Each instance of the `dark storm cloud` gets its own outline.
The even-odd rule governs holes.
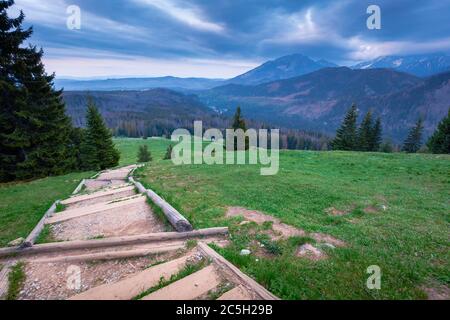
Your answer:
[[[375,1],[353,0],[329,1],[274,0],[266,1],[194,0],[190,1],[172,0],[54,0],[48,1],[16,0],[17,6],[25,11],[29,23],[34,25],[35,31],[32,41],[45,47],[47,64],[61,75],[88,75],[134,75],[163,75],[167,74],[218,77],[226,77],[246,70],[265,60],[292,53],[301,53],[316,58],[324,58],[337,63],[349,63],[391,54],[410,54],[450,50],[450,26],[447,15],[450,10],[450,2],[439,0],[418,1],[408,0],[383,0]],[[73,4],[78,5],[82,13],[82,29],[77,31],[68,30],[65,25],[67,16],[66,7]],[[380,5],[382,15],[382,30],[370,30],[366,29],[367,7],[372,4]]]

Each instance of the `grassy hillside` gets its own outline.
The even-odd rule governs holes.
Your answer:
[[[177,208],[198,228],[228,225],[231,229],[233,240],[229,248],[221,250],[225,256],[276,294],[285,299],[413,299],[426,298],[422,288],[449,284],[449,264],[448,241],[449,211],[450,157],[426,155],[343,153],[339,152],[281,152],[280,171],[277,176],[261,177],[258,166],[210,166],[193,165],[176,167],[171,162],[161,160],[168,142],[163,140],[147,140],[155,160],[140,172],[143,181]],[[260,211],[279,218],[284,222],[307,231],[326,233],[346,242],[346,248],[323,248],[330,258],[316,262],[294,257],[297,246],[309,240],[298,238],[268,244],[269,250],[262,256],[240,257],[239,252],[258,240],[258,227],[254,224],[241,226],[238,219],[226,219],[224,215],[228,206],[237,206]],[[382,270],[382,290],[374,291],[366,289],[367,267],[378,264]],[[117,143],[125,155],[123,162],[131,161],[141,140],[122,140]],[[349,213],[343,216],[333,216],[326,212],[331,208]]]
[[[11,241],[21,237],[26,238],[45,213],[54,202],[59,199],[64,199],[70,195],[82,179],[90,176],[94,173],[74,173],[68,175],[57,177],[51,177],[30,182],[4,184],[0,184],[0,247],[6,246]]]
[[[138,172],[142,181],[165,198],[189,219],[195,227],[229,226],[232,240],[229,248],[219,249],[223,255],[283,299],[418,299],[427,297],[422,289],[449,285],[449,267],[448,234],[450,218],[450,156],[362,153],[282,151],[280,161],[280,171],[277,176],[260,177],[258,166],[222,166],[192,165],[175,167],[172,162],[161,160],[170,141],[159,139],[115,139],[116,144],[122,153],[121,165],[135,163],[138,147],[147,143],[155,160]],[[65,176],[48,178],[26,183],[0,185],[0,246],[29,233],[54,200],[67,197],[82,178],[93,173],[76,173]],[[237,206],[260,211],[279,218],[284,222],[308,232],[320,232],[331,235],[346,242],[346,247],[333,249],[322,247],[329,259],[315,262],[296,257],[294,253],[298,246],[312,239],[298,237],[275,242],[262,235],[270,225],[240,224],[241,220],[224,218],[228,206]],[[368,276],[366,269],[372,265],[379,265],[382,271],[382,289],[378,291],[367,290],[366,283]],[[343,216],[333,216],[328,213],[330,208],[349,213]],[[239,255],[240,250],[251,247],[254,254],[244,257]],[[254,250],[255,241],[265,244],[265,248]]]

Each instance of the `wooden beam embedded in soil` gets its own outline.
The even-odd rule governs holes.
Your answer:
[[[49,258],[45,258],[33,260],[30,260],[30,262],[35,263],[69,263],[87,261],[92,261],[115,260],[149,256],[149,255],[165,253],[182,249],[185,247],[184,244],[171,244],[171,245],[148,248],[140,249],[136,249],[115,251],[95,253],[82,254],[74,255],[58,256]]]
[[[55,213],[59,201],[60,200],[56,201],[44,215],[36,226],[25,240],[24,242],[21,246],[21,248],[25,248],[33,246],[43,229],[45,225],[45,221]]]
[[[83,179],[77,187],[72,194],[73,195],[75,195],[79,193],[82,189],[83,188],[86,181],[86,179]]]
[[[153,191],[145,188],[141,183],[134,181],[133,177],[129,177],[129,181],[135,184],[140,193],[146,194],[156,205],[162,209],[165,215],[173,227],[179,232],[185,232],[194,230],[192,226],[187,219],[168,203]]]
[[[254,280],[242,272],[235,266],[211,248],[205,243],[199,243],[198,246],[199,250],[206,256],[210,258],[215,263],[222,267],[227,269],[237,277],[245,286],[249,288],[259,296],[263,300],[281,300],[271,293],[259,284]]]
[[[75,196],[62,201],[61,200],[61,204],[66,205],[74,204],[80,202],[94,199],[112,195],[123,193],[125,192],[134,190],[134,186],[125,186],[125,187],[108,190],[104,191],[100,191],[90,194]]]
[[[70,220],[78,218],[111,210],[116,209],[127,207],[130,205],[138,203],[145,203],[145,196],[137,196],[139,197],[132,198],[125,200],[116,202],[106,203],[102,203],[85,207],[67,210],[46,220],[44,224],[52,224],[59,223]]]
[[[104,248],[117,246],[134,245],[155,242],[161,242],[173,240],[177,240],[198,239],[215,236],[226,235],[228,234],[228,228],[224,227],[225,228],[213,228],[197,230],[182,233],[178,232],[156,233],[132,236],[115,237],[106,239],[90,240],[84,240],[52,243],[37,245],[25,249],[15,248],[4,248],[0,249],[0,258],[15,255],[22,255],[55,252],[83,249]]]

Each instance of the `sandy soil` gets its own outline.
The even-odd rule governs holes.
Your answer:
[[[162,232],[166,231],[166,227],[153,213],[150,207],[147,203],[138,203],[124,208],[118,208],[105,212],[86,216],[74,219],[57,224],[51,226],[53,237],[57,240],[65,241],[72,240],[82,240],[91,239],[97,237],[108,237],[134,235],[152,233]]]
[[[27,277],[23,288],[18,299],[25,300],[62,300],[100,285],[114,283],[128,276],[141,271],[145,269],[154,263],[168,259],[168,255],[161,255],[150,257],[98,262],[83,262],[71,264],[65,263],[27,263],[25,269]],[[80,271],[80,288],[76,289],[76,284],[73,280],[78,270]]]

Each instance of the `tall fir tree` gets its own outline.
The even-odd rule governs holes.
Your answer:
[[[429,140],[427,144],[430,151],[435,154],[450,154],[450,109],[449,107],[448,114],[439,124],[435,132]]]
[[[6,11],[15,3],[11,1],[0,1],[0,182],[9,181],[16,179],[17,163],[22,162],[25,158],[23,148],[29,145],[29,136],[24,134],[23,130],[20,127],[21,116],[20,111],[25,108],[27,103],[25,89],[16,81],[17,65],[24,53],[24,49],[21,48],[22,43],[32,35],[32,29],[23,30],[21,26],[25,17],[22,11],[17,18],[9,18]]]
[[[171,144],[167,147],[166,152],[166,153],[163,159],[164,160],[171,160],[173,155],[173,145]]]
[[[6,11],[14,5],[14,0],[0,0],[0,149],[0,181],[8,181],[16,179],[26,179],[49,175],[54,175],[62,173],[69,169],[70,153],[67,148],[71,124],[65,113],[65,107],[61,100],[61,93],[53,89],[53,76],[48,76],[41,61],[43,52],[35,47],[24,47],[24,42],[32,35],[32,29],[23,30],[21,26],[24,21],[24,15],[22,11],[17,18],[9,18]]]
[[[115,148],[112,138],[112,133],[106,126],[102,117],[91,98],[88,103],[87,116],[87,125],[83,141],[81,145],[81,161],[83,169],[94,170],[102,170],[113,167],[118,165],[120,158],[120,154]]]
[[[361,124],[358,130],[357,138],[358,150],[361,151],[372,151],[373,128],[373,123],[371,110],[370,112],[369,110],[361,123]]]
[[[419,118],[415,125],[410,131],[407,138],[404,143],[402,149],[402,151],[409,153],[417,153],[420,149],[422,145],[423,123],[423,122],[422,118]]]
[[[247,130],[245,121],[242,116],[242,114],[241,107],[238,106],[236,110],[235,114],[233,118],[233,123],[232,128],[235,130],[241,129],[245,132]]]
[[[333,150],[337,150],[352,151],[357,149],[357,123],[358,113],[357,108],[354,104],[347,113],[341,126],[337,131],[335,139],[331,143]]]
[[[242,129],[245,133],[247,130],[245,119],[242,116],[241,106],[238,106],[234,115],[233,120],[232,129],[236,130]],[[246,136],[245,139],[244,145],[245,150],[249,150],[249,143],[250,145],[249,137]],[[234,139],[234,145],[235,151],[237,151],[239,146],[238,145],[238,141],[236,137]]]
[[[380,151],[382,140],[382,130],[383,132],[381,119],[382,118],[378,117],[372,129],[370,144],[370,151],[376,152]]]
[[[29,141],[29,145],[23,149],[26,155],[26,159],[22,162],[18,164],[17,177],[20,179],[62,174],[70,170],[73,160],[71,151],[68,147],[72,127],[71,120],[67,117],[65,107],[61,97],[63,91],[54,91],[53,84],[54,75],[46,75],[43,63],[41,62],[43,51],[38,50],[34,47],[30,47],[22,66],[25,72],[19,74],[25,76],[19,78],[28,92],[27,107],[21,114],[26,116],[29,120],[26,124],[25,132],[30,135]]]

